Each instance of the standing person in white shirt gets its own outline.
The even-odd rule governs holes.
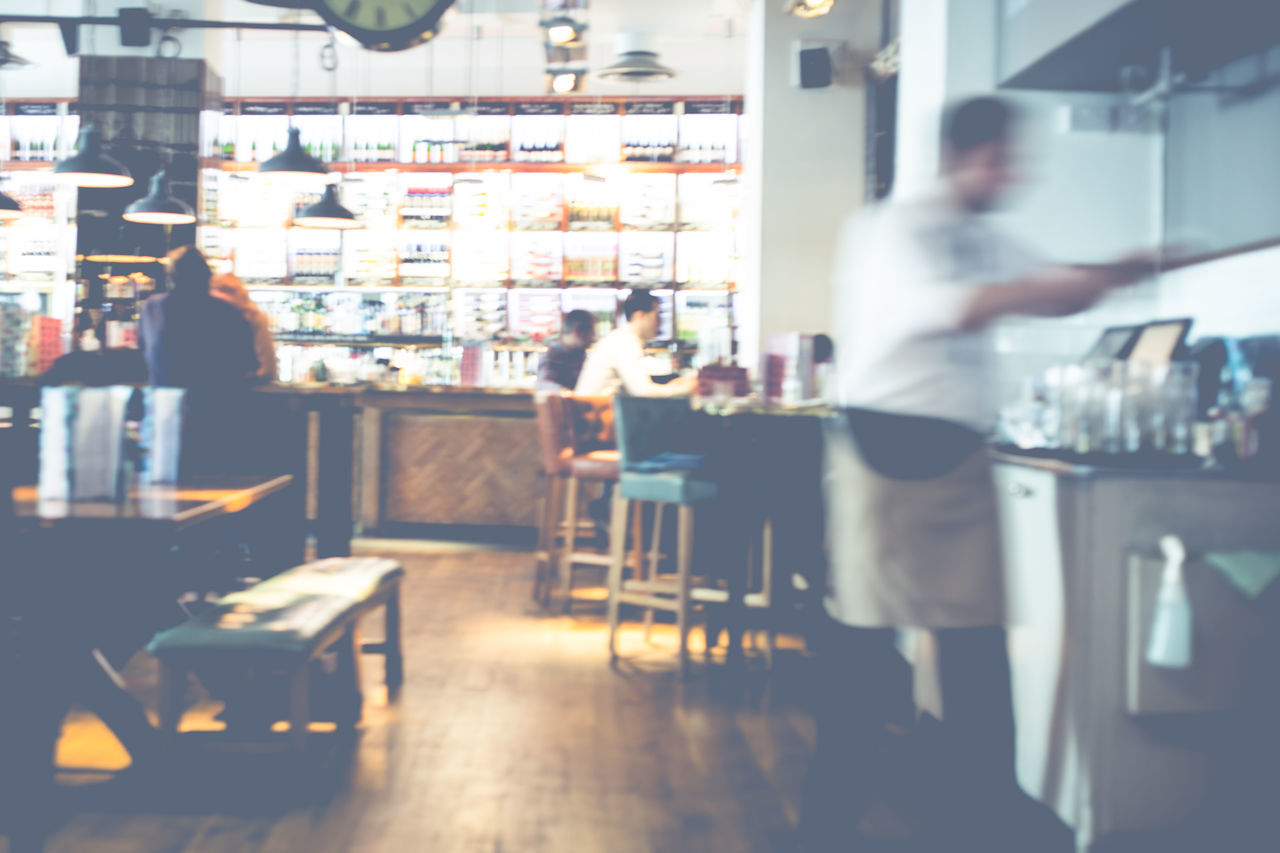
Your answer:
[[[938,821],[950,837],[947,850],[1047,852],[1051,847],[1018,835],[1018,793],[1014,767],[1014,725],[1004,624],[1003,573],[994,486],[984,443],[995,414],[987,329],[1006,314],[1064,316],[1087,308],[1113,288],[1130,282],[1151,269],[1146,259],[1089,268],[1043,268],[984,220],[1014,181],[1011,147],[1015,115],[1003,100],[984,96],[957,104],[944,117],[942,184],[934,198],[884,205],[859,213],[845,226],[835,267],[837,391],[845,415],[828,432],[826,443],[828,525],[831,549],[829,616],[819,655],[827,672],[818,700],[818,743],[806,785],[801,830],[808,850],[865,850],[867,841],[849,833],[876,792],[885,726],[911,716],[910,670],[895,648],[896,628],[930,629],[937,641],[946,746]]]
[[[648,290],[636,289],[625,300],[623,310],[626,323],[603,337],[589,350],[574,392],[578,396],[611,396],[621,389],[631,396],[677,396],[691,394],[696,388],[696,376],[684,376],[665,384],[655,383],[644,365],[644,344],[656,337],[659,327],[658,300]]]

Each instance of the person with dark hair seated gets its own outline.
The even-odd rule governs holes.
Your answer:
[[[140,313],[139,344],[148,368],[151,385],[181,387],[196,391],[220,391],[245,387],[258,368],[252,329],[239,310],[210,293],[211,271],[203,255],[193,246],[184,246],[171,253],[168,260],[171,291],[153,295],[143,302]]]
[[[692,394],[698,384],[695,376],[679,377],[665,384],[656,383],[644,367],[644,345],[658,335],[659,323],[658,300],[648,290],[634,289],[624,302],[623,312],[627,323],[602,338],[588,353],[574,392],[580,396],[611,396],[621,390],[632,396],[678,396]]]
[[[253,470],[249,459],[255,446],[250,429],[248,393],[259,366],[252,328],[239,309],[210,293],[211,270],[202,254],[192,245],[174,250],[168,258],[170,291],[153,295],[143,302],[140,310],[139,341],[151,385],[187,388],[182,467],[185,473],[223,473]]]
[[[548,389],[562,389],[572,391],[577,383],[585,361],[587,352],[595,340],[595,319],[588,311],[579,309],[568,312],[563,319],[560,341],[548,348],[539,365],[538,378],[539,386]]]

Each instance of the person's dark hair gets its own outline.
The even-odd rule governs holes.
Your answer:
[[[590,312],[580,309],[575,309],[566,314],[563,321],[563,331],[575,333],[581,337],[585,337],[593,331],[595,326],[595,320]]]
[[[629,322],[636,312],[650,312],[656,310],[659,301],[650,291],[643,289],[634,289],[624,302],[623,309],[624,318]]]
[[[834,356],[834,343],[831,337],[825,334],[816,334],[813,339],[812,343],[813,353],[813,361],[816,363],[825,363],[831,361]]]
[[[1007,138],[1017,118],[1017,112],[1010,102],[994,96],[981,96],[964,100],[952,105],[945,114],[942,125],[942,142],[956,152],[962,153],[992,141]]]
[[[212,274],[204,255],[193,245],[186,245],[175,250],[169,254],[169,276],[172,290],[186,292],[208,292]]]

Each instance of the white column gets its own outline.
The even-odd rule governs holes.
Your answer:
[[[743,219],[740,234],[739,318],[740,363],[754,368],[770,334],[784,331],[829,332],[832,306],[830,271],[840,222],[863,202],[865,170],[865,93],[861,69],[880,44],[880,0],[838,0],[829,16],[807,20],[786,14],[782,0],[755,0],[748,29],[745,104],[746,145],[743,175]],[[803,39],[845,48],[840,77],[831,87],[805,90],[791,84],[794,42]]]

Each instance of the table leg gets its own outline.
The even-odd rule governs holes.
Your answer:
[[[316,555],[320,558],[350,555],[351,536],[354,522],[352,500],[354,450],[354,411],[346,406],[320,409],[316,539]]]
[[[151,723],[142,706],[126,689],[121,677],[98,650],[94,649],[83,661],[78,673],[78,686],[75,699],[96,715],[108,726],[128,752],[136,765],[155,761],[161,754],[162,745],[160,733]]]

